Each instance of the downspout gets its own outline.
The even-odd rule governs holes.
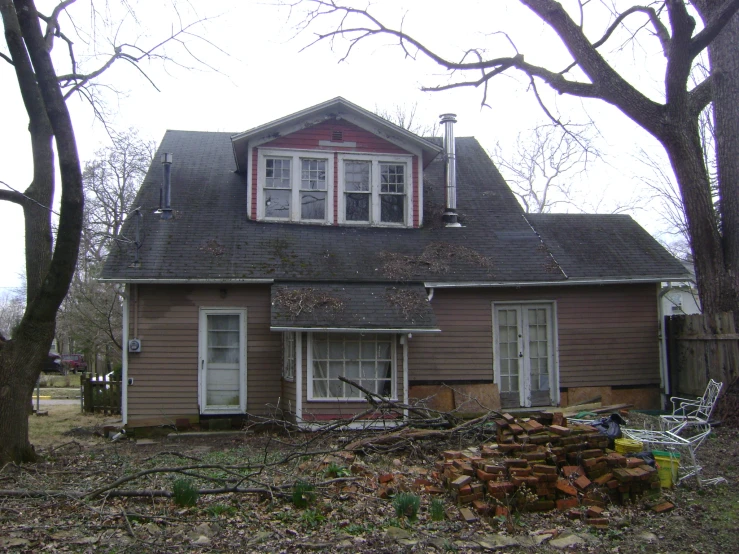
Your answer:
[[[660,335],[659,340],[660,351],[661,405],[662,410],[667,405],[668,397],[668,392],[670,388],[669,368],[667,358],[667,343],[665,319],[662,300],[666,294],[675,289],[670,283],[665,287],[661,288],[658,297],[658,311]]]
[[[409,402],[409,374],[408,341],[412,338],[412,334],[410,333],[401,338],[401,344],[403,348],[403,401],[407,406]],[[403,410],[404,416],[406,419],[408,416],[408,409]]]
[[[303,370],[302,339],[303,333],[297,331],[295,345],[296,351],[295,355],[296,365],[295,377],[296,397],[296,424],[301,425],[303,417],[302,416]]]
[[[123,297],[122,316],[122,370],[121,377],[122,381],[121,390],[121,413],[123,426],[127,425],[128,413],[127,398],[128,400],[128,365],[129,315],[129,295],[126,293],[124,284],[123,289],[117,292]]]

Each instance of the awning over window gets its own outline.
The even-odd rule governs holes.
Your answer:
[[[292,283],[288,284],[274,284],[271,289],[271,330],[280,331],[294,330],[353,331],[365,331],[377,333],[422,332],[440,332],[424,287],[420,285],[352,284]]]

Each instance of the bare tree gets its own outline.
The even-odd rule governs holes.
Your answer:
[[[85,214],[77,269],[69,291],[59,311],[56,334],[59,344],[86,355],[91,366],[95,365],[100,356],[104,356],[106,369],[119,360],[121,347],[121,304],[114,285],[97,281],[105,258],[110,250],[113,242],[126,239],[119,236],[122,225],[133,209],[133,201],[154,155],[155,145],[153,141],[141,139],[136,130],[130,129],[125,132],[111,132],[111,145],[96,152],[94,159],[86,163],[83,172],[83,181],[85,189]]]
[[[493,52],[472,48],[458,54],[444,55],[405,32],[402,27],[387,26],[365,9],[342,5],[333,0],[303,0],[308,8],[303,27],[319,27],[313,42],[347,40],[344,59],[359,42],[379,36],[391,37],[408,57],[427,57],[449,72],[451,82],[429,87],[425,90],[445,90],[463,87],[482,87],[484,103],[490,80],[502,74],[516,72],[524,76],[545,111],[551,115],[537,88],[542,84],[559,94],[607,102],[651,134],[665,149],[681,192],[694,259],[701,303],[705,313],[732,311],[739,319],[739,92],[739,0],[690,0],[704,22],[700,30],[685,0],[661,0],[644,5],[634,5],[617,12],[611,3],[597,3],[580,0],[567,3],[569,10],[555,0],[519,0],[539,21],[544,23],[569,53],[570,61],[562,67],[547,67],[531,63],[508,36],[508,50]],[[657,42],[666,60],[663,101],[654,100],[643,93],[607,60],[602,46],[625,29],[628,41],[640,36]],[[701,112],[712,102],[716,126],[719,209],[712,203],[709,171],[705,164],[698,123]],[[711,75],[696,86],[691,86],[690,75],[697,58],[708,49]],[[610,11],[610,22],[598,33],[586,30],[586,17],[603,8]],[[625,26],[633,20],[639,25],[634,32]],[[329,27],[322,29],[324,19]]]
[[[31,461],[37,457],[28,439],[27,412],[34,384],[54,336],[56,315],[74,276],[83,224],[84,206],[82,175],[72,121],[65,101],[77,92],[89,100],[100,118],[103,114],[94,81],[116,62],[124,61],[143,72],[139,62],[169,59],[164,45],[175,46],[192,37],[193,23],[174,28],[170,35],[154,42],[152,46],[143,46],[143,40],[130,43],[118,42],[120,27],[104,17],[111,4],[106,3],[100,12],[93,3],[91,20],[113,29],[111,36],[96,28],[76,42],[65,27],[82,34],[82,28],[74,24],[67,11],[75,0],[61,0],[49,15],[39,13],[33,0],[0,0],[7,54],[0,52],[4,67],[13,71],[28,117],[33,159],[33,176],[31,184],[22,192],[14,188],[0,189],[0,200],[10,201],[22,207],[25,221],[25,252],[27,287],[26,310],[11,340],[0,336],[0,463]],[[61,184],[61,207],[55,241],[52,236],[51,207],[55,188],[55,159],[53,142],[56,146]],[[52,59],[54,44],[60,40],[64,44],[70,71],[59,76]],[[80,44],[89,45],[92,50],[89,56],[79,56],[75,49]],[[100,52],[107,52],[105,59],[100,61]],[[100,64],[85,70],[86,64]]]
[[[395,104],[390,108],[380,108],[375,105],[375,113],[381,117],[419,136],[428,138],[437,136],[439,130],[439,126],[438,122],[431,123],[421,120],[418,114],[418,105],[416,101],[412,104],[408,105]]]
[[[567,128],[549,123],[538,125],[526,133],[519,133],[512,152],[498,143],[490,154],[524,209],[528,213],[542,213],[578,207],[578,190],[574,183],[575,179],[588,169],[588,164],[600,155],[586,129]]]
[[[13,289],[0,293],[0,336],[12,337],[22,318],[25,307],[25,291],[21,288]]]

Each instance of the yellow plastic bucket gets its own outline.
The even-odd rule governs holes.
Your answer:
[[[615,450],[619,453],[625,455],[632,453],[641,452],[643,448],[642,442],[641,441],[625,438],[621,438],[619,439],[615,439]]]
[[[680,462],[680,453],[675,452],[657,451],[653,451],[654,458],[658,466],[658,472],[662,488],[672,488],[677,481],[677,475]]]

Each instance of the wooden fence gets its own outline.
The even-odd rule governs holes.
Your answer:
[[[94,381],[92,377],[83,378],[83,411],[90,413],[102,413],[106,415],[114,415],[121,414],[121,381]]]
[[[666,317],[670,384],[670,396],[702,396],[710,379],[723,382],[726,387],[739,373],[739,335],[736,331],[732,313],[725,313],[713,316],[699,314]]]

